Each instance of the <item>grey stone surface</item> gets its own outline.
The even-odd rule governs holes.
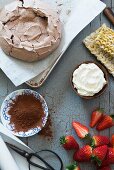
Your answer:
[[[97,16],[92,23],[87,26],[75,39],[70,46],[64,55],[43,86],[38,89],[34,89],[44,96],[47,102],[49,109],[49,114],[51,115],[52,123],[53,139],[49,140],[47,138],[40,135],[36,135],[27,139],[22,139],[23,141],[36,151],[43,149],[51,149],[55,151],[60,155],[63,160],[64,164],[65,165],[69,164],[72,160],[72,152],[67,152],[59,146],[59,137],[66,134],[73,134],[78,142],[82,145],[84,144],[76,135],[73,130],[71,124],[72,120],[76,120],[81,122],[89,127],[90,115],[93,109],[97,107],[103,107],[107,114],[114,113],[114,81],[113,77],[109,74],[109,85],[107,90],[102,96],[92,100],[87,101],[82,99],[75,94],[71,87],[70,82],[70,77],[72,72],[76,66],[78,64],[86,60],[96,61],[96,58],[90,54],[88,50],[84,46],[82,43],[83,39],[92,32],[96,30],[102,23],[105,23],[113,28],[107,20],[102,13],[101,15]],[[24,88],[29,88],[26,84],[23,85],[17,88],[11,83],[1,70],[0,71],[0,105],[6,96],[6,95],[13,91],[17,89]],[[93,164],[89,163],[81,164],[82,170],[94,170],[97,168]],[[111,136],[114,132],[114,128],[112,128],[99,133],[104,135]],[[114,0],[105,0],[107,6],[114,6]],[[90,129],[91,133],[97,134],[97,131],[94,129]],[[55,162],[56,169],[58,170],[58,166]]]

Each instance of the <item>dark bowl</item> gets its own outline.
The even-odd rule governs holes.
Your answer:
[[[101,64],[99,64],[93,61],[86,61],[78,65],[77,66],[74,71],[73,71],[70,79],[71,85],[73,89],[76,93],[76,94],[82,98],[89,100],[87,99],[93,99],[102,95],[108,86],[108,73],[106,69],[105,70],[105,66],[104,68]],[[76,88],[75,89],[72,81],[73,77],[73,72],[82,64],[86,63],[84,64],[93,63],[95,64],[103,71],[106,82],[107,82],[102,89],[102,90],[99,91],[99,92],[92,96],[83,96],[79,94]]]

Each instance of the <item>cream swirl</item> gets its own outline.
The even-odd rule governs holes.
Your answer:
[[[23,0],[23,4],[21,1],[15,1],[12,3],[4,7],[0,14],[0,44],[5,53],[16,58],[26,61],[30,62],[38,60],[43,58],[47,56],[58,47],[61,37],[61,25],[60,21],[56,12],[51,9],[48,5],[43,2],[35,0]]]
[[[73,75],[73,79],[72,81],[74,85],[74,88],[76,88],[79,94],[83,96],[92,96],[97,93],[103,88],[106,83],[106,81],[104,77],[104,73],[102,71],[96,64],[92,63],[87,63],[89,64],[82,64],[74,71]]]

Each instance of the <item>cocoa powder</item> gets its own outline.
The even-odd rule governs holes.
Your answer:
[[[47,137],[49,140],[53,138],[52,127],[52,122],[51,117],[49,114],[47,122],[44,128],[40,131],[39,135],[44,136],[42,137]]]
[[[17,96],[15,100],[12,100],[12,103],[10,104],[10,108],[8,112],[8,113],[11,117],[10,120],[10,124],[14,124],[15,131],[18,132],[22,131],[25,132],[32,128],[34,128],[38,126],[42,127],[42,119],[45,115],[44,110],[43,110],[41,102],[32,94],[23,94],[18,96]]]

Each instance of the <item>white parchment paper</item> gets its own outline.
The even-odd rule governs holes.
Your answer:
[[[28,169],[28,164],[27,160],[17,153],[11,149],[9,148],[7,148],[6,144],[3,142],[6,142],[15,146],[30,153],[34,153],[35,152],[26,145],[18,138],[15,136],[7,129],[0,123],[0,170],[28,170],[29,168]],[[42,166],[44,166],[44,164],[38,159],[36,160],[34,160],[34,162]],[[31,170],[42,170],[33,166],[31,166]]]
[[[31,63],[23,62],[23,61],[7,56],[0,48],[0,66],[3,71],[7,76],[14,84],[16,86],[17,86],[33,78],[38,75],[52,65],[55,60],[61,55],[62,55],[79,32],[87,25],[105,8],[105,4],[103,3],[99,0],[61,0],[43,0],[51,4],[59,11],[61,20],[62,22],[62,39],[60,45],[57,50],[47,57],[47,58],[37,62]],[[12,1],[13,0],[6,1],[8,0],[0,0],[0,7],[4,5],[8,2]]]
[[[19,169],[16,163],[11,154],[6,145],[1,136],[0,137],[0,154],[1,152],[0,157],[0,167],[2,170],[6,170],[10,169],[15,170],[19,170]]]

